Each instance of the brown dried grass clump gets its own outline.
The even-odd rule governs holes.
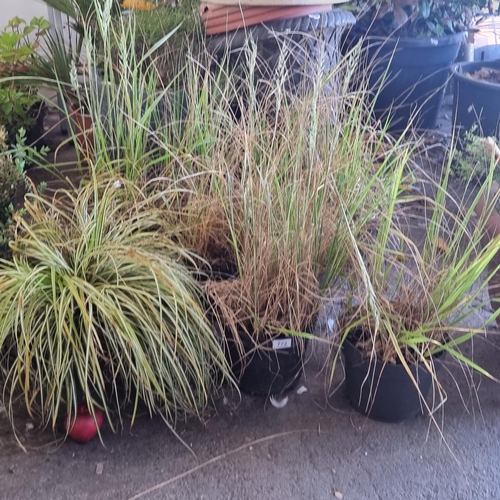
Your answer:
[[[371,124],[363,92],[352,92],[348,84],[356,69],[349,58],[343,61],[327,76],[319,66],[317,74],[308,75],[310,84],[294,95],[289,90],[286,57],[281,55],[272,77],[265,80],[258,76],[258,56],[250,46],[242,50],[239,60],[245,62],[237,71],[229,64],[213,61],[208,65],[190,58],[186,73],[187,82],[181,124],[172,134],[178,142],[169,145],[176,162],[182,164],[181,172],[188,184],[173,220],[179,242],[206,262],[203,278],[208,299],[222,332],[229,327],[235,336],[240,329],[258,337],[311,329],[322,301],[337,277],[346,274],[359,257],[359,246],[369,246],[367,235],[382,217],[388,201],[398,188],[402,176],[394,177],[393,172],[408,161],[411,145],[389,137]],[[334,94],[328,90],[331,79],[337,81],[342,91]],[[171,163],[164,173],[164,178],[177,179]]]

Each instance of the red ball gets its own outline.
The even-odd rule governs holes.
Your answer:
[[[64,427],[69,436],[76,441],[82,443],[92,440],[97,434],[103,423],[103,412],[98,408],[94,408],[95,420],[86,403],[78,406],[76,416],[72,416],[71,421],[69,415],[66,415],[64,422]]]

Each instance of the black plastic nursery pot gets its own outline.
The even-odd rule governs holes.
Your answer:
[[[418,365],[410,365],[410,370],[418,385],[418,389],[402,364],[383,363],[378,360],[371,360],[363,357],[361,352],[348,340],[344,340],[342,348],[345,364],[345,380],[347,397],[357,411],[374,420],[395,423],[414,418],[421,413],[423,408],[422,399],[427,396],[432,384],[432,376],[426,368]]]
[[[26,129],[25,142],[26,145],[36,147],[40,147],[44,145],[43,141],[44,129],[44,119],[47,111],[46,105],[43,101],[39,101],[27,110],[26,115],[28,118],[33,119],[32,125]],[[18,130],[17,129],[9,132],[7,140],[10,146],[15,146],[17,141],[16,137]]]
[[[259,396],[280,395],[295,388],[299,382],[303,372],[304,357],[307,347],[307,339],[284,335],[262,338],[254,338],[246,333],[240,332],[238,341],[232,338],[227,339],[228,343],[228,357],[234,374],[239,383],[239,387],[242,392]]]
[[[42,101],[33,106],[28,112],[29,116],[31,116],[35,119],[35,123],[27,130],[26,135],[26,144],[30,146],[36,147],[40,147],[44,145],[43,141],[44,131],[44,120],[46,113],[47,108],[45,103]]]
[[[469,75],[482,68],[489,68],[500,70],[500,60],[486,61],[459,63],[452,66],[452,71],[454,82],[453,123],[454,127],[461,135],[466,131],[476,126],[479,134],[486,136],[495,136],[500,139],[500,85],[472,78]]]
[[[370,89],[375,99],[374,114],[377,119],[390,122],[389,130],[395,132],[404,130],[410,124],[417,129],[431,129],[435,127],[449,77],[449,67],[456,59],[464,36],[463,32],[456,34],[432,38],[389,38],[369,37],[365,40],[367,69],[370,73],[369,80]],[[347,43],[348,47],[360,39],[349,37]]]
[[[474,51],[474,61],[492,61],[500,59],[500,45],[494,44],[496,45],[488,45],[476,48]]]

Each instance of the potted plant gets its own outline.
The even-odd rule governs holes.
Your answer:
[[[45,0],[48,6],[57,10],[68,16],[71,21],[70,25],[72,32],[67,40],[58,33],[48,36],[45,46],[41,48],[41,56],[28,73],[29,77],[46,85],[53,87],[61,96],[59,102],[61,114],[66,114],[77,149],[83,159],[92,159],[94,150],[93,125],[87,96],[79,78],[82,68],[81,55],[85,40],[86,31],[95,20],[95,12],[96,6],[94,0]],[[112,2],[111,8],[113,12],[118,12],[118,2]]]
[[[89,28],[96,26],[96,8],[103,8],[93,0],[44,0],[48,6],[66,15],[71,29],[68,36],[65,40],[58,32],[55,36],[49,36],[45,47],[41,49],[43,57],[36,66],[30,71],[29,76],[52,87],[62,94],[59,103],[61,114],[67,115],[68,123],[82,161],[91,160],[94,156],[93,120],[89,107],[89,99],[78,78],[82,71],[82,64],[81,55]],[[112,1],[109,6],[114,16],[121,11],[118,1]]]
[[[245,177],[244,184],[221,186],[218,202],[223,217],[219,232],[225,231],[217,249],[214,245],[209,249],[217,255],[226,255],[226,269],[235,269],[233,276],[210,273],[204,285],[209,307],[209,313],[226,348],[227,356],[242,392],[263,396],[278,396],[294,388],[302,375],[307,345],[307,334],[311,333],[320,304],[320,289],[316,266],[317,252],[326,252],[326,248],[305,248],[305,242],[310,241],[312,226],[305,228],[287,209],[298,208],[308,200],[310,209],[314,209],[311,191],[300,181],[292,189],[292,182],[280,192],[276,183],[279,166],[271,163],[262,166],[262,171]],[[293,162],[282,166],[281,174],[293,176]],[[282,213],[279,209],[280,199],[284,204]],[[310,214],[306,209],[302,217],[307,218]],[[329,244],[325,240],[320,246]]]
[[[81,59],[61,38],[50,39],[39,63],[29,75],[35,81],[42,81],[56,89],[61,95],[60,111],[68,120],[72,137],[79,153],[79,159],[92,163],[98,162],[104,169],[121,157],[135,153],[143,158],[147,153],[143,146],[147,141],[151,157],[155,155],[151,143],[152,131],[166,126],[172,83],[163,87],[156,62],[158,57],[162,59],[162,47],[166,52],[165,43],[177,30],[163,33],[163,26],[170,25],[167,21],[151,34],[153,38],[145,41],[146,34],[140,31],[149,20],[139,17],[150,13],[135,11],[115,22],[116,3],[112,2],[104,4],[91,2],[93,11],[79,20],[78,25],[85,45],[86,57]],[[134,170],[139,158],[126,162]],[[165,6],[157,11],[174,10],[171,6]]]
[[[462,137],[468,131],[474,129],[476,134],[500,138],[500,60],[492,61],[466,62],[453,65],[452,70],[454,82],[453,125]]]
[[[363,39],[371,86],[374,98],[374,113],[377,119],[388,120],[391,130],[401,131],[406,129],[410,123],[414,128],[427,129],[435,127],[448,78],[448,68],[455,61],[466,31],[473,21],[475,13],[486,5],[486,0],[447,0],[443,1],[413,0],[361,0],[354,3],[359,15],[358,21],[347,38],[347,48]]]
[[[48,6],[61,13],[67,16],[70,21],[69,25],[76,36],[76,42],[71,35],[69,39],[71,51],[75,54],[75,60],[79,61],[84,44],[86,31],[90,23],[96,23],[96,8],[102,7],[102,2],[96,2],[96,0],[43,0]],[[109,4],[110,10],[110,14],[114,16],[119,15],[121,11],[120,2],[114,0]]]
[[[38,92],[38,86],[30,84],[23,79],[40,56],[37,51],[50,26],[44,18],[33,18],[29,23],[15,16],[0,34],[0,122],[6,127],[8,135],[7,143],[13,144],[20,128],[26,129],[26,141],[29,146],[38,142],[43,134],[43,120],[45,109],[44,103]]]
[[[490,136],[485,138],[478,135],[476,131],[478,127],[474,126],[470,129],[464,132],[459,143],[461,149],[454,152],[452,166],[453,175],[462,181],[469,182],[473,180],[479,183],[485,182],[492,167],[491,163],[493,159],[497,166],[493,169],[493,181],[500,181],[500,169],[498,169],[498,162],[500,162],[500,150],[494,138]]]
[[[60,414],[73,423],[80,404],[85,403],[95,418],[94,409],[101,408],[108,423],[113,429],[125,405],[131,404],[132,415],[136,415],[139,402],[143,402],[150,412],[161,414],[168,426],[172,428],[179,414],[192,414],[201,417],[216,371],[221,382],[229,375],[223,352],[213,333],[201,304],[201,290],[184,264],[195,265],[195,257],[174,243],[172,228],[165,222],[167,209],[159,208],[161,200],[176,194],[163,188],[149,195],[136,185],[118,177],[98,180],[95,176],[79,189],[60,192],[51,200],[36,193],[26,195],[26,217],[16,219],[18,227],[12,248],[12,261],[0,260],[0,382],[4,402],[12,419],[16,414],[13,406],[20,396],[29,413],[40,418],[41,424],[55,428]]]
[[[58,93],[58,104],[60,113],[67,116],[78,150],[84,158],[89,158],[93,151],[92,119],[89,113],[89,100],[82,85],[82,78],[78,73],[80,64],[79,53],[74,51],[71,45],[66,42],[62,36],[57,33],[53,35],[49,33],[45,38],[43,46],[39,48],[37,58],[23,71],[22,79],[30,85],[50,87]]]
[[[484,223],[484,230],[482,240],[483,247],[493,241],[500,236],[500,205],[499,201],[500,193],[500,173],[499,169],[500,161],[500,148],[493,138],[480,138],[473,135],[467,143],[464,152],[467,158],[475,160],[476,167],[482,175],[482,180],[486,185],[474,208],[477,216]],[[500,253],[497,253],[488,264],[488,273],[489,277],[488,290],[492,309],[496,311],[500,309]],[[491,181],[484,173],[493,170]],[[496,322],[499,323],[499,317]]]
[[[341,349],[344,356],[347,395],[356,410],[374,419],[395,422],[411,418],[425,410],[429,413],[445,400],[437,369],[443,353],[491,377],[488,373],[461,352],[460,345],[484,330],[485,326],[494,321],[499,311],[490,314],[483,324],[475,325],[469,320],[482,305],[480,297],[489,280],[482,277],[485,271],[490,277],[498,272],[499,266],[496,256],[500,246],[500,236],[484,241],[484,215],[471,230],[474,208],[491,182],[492,171],[470,208],[458,209],[458,214],[447,211],[445,190],[450,171],[448,164],[436,198],[425,202],[432,202],[433,212],[427,216],[423,241],[418,246],[403,229],[389,220],[379,226],[376,238],[367,245],[358,276],[354,281],[352,299],[340,321]],[[388,210],[390,215],[397,205],[404,205],[404,198],[400,197]],[[427,403],[426,398],[432,386],[434,398],[433,403]],[[453,200],[457,207],[463,206],[459,200]],[[395,248],[390,241],[400,243]]]
[[[301,375],[307,346],[323,299],[333,281],[345,271],[351,256],[352,240],[365,230],[370,218],[381,211],[394,178],[388,174],[395,163],[405,163],[408,146],[400,143],[399,156],[387,155],[380,149],[384,140],[364,119],[365,104],[361,94],[330,99],[324,91],[325,80],[307,96],[290,98],[285,91],[285,80],[275,75],[262,99],[247,100],[248,96],[255,96],[256,80],[251,72],[240,79],[222,67],[220,76],[193,75],[193,82],[204,82],[194,98],[189,98],[179,151],[188,151],[196,169],[196,178],[202,187],[188,187],[204,196],[183,197],[180,212],[185,220],[178,234],[185,247],[191,249],[220,272],[207,271],[204,283],[210,313],[217,325],[218,334],[228,347],[228,354],[242,391],[266,396],[280,394],[294,387]],[[341,65],[335,71],[347,78],[346,68]],[[241,111],[235,119],[234,102]],[[168,178],[175,178],[175,172],[169,172]],[[207,103],[204,96],[212,96]]]

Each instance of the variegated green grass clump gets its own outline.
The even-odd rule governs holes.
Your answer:
[[[159,198],[172,194],[165,190],[149,197],[133,184],[117,178],[100,182],[95,179],[78,190],[59,192],[51,202],[36,194],[28,195],[26,201],[27,217],[18,220],[18,234],[12,246],[13,261],[0,261],[0,358],[2,398],[13,418],[15,401],[20,397],[30,414],[38,416],[44,425],[55,427],[58,415],[66,411],[73,415],[82,399],[104,409],[110,424],[114,425],[116,415],[121,420],[123,406],[131,402],[134,416],[141,400],[151,414],[160,413],[169,425],[174,423],[178,413],[201,416],[217,371],[219,384],[227,373],[223,352],[206,319],[202,305],[200,289],[185,265],[196,266],[195,257],[174,243]]]

